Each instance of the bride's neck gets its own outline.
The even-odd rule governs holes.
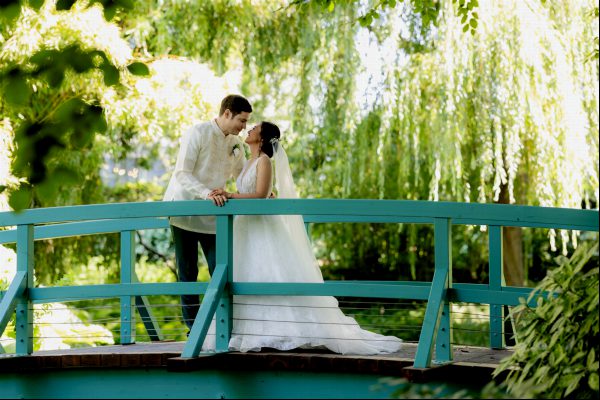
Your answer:
[[[250,152],[251,154],[250,159],[255,159],[259,157],[262,153],[259,147],[254,147],[254,146],[249,150],[251,150]]]

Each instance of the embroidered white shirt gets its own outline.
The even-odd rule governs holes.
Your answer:
[[[163,199],[164,201],[181,200],[206,199],[212,189],[223,188],[230,178],[236,179],[243,167],[245,158],[242,143],[237,135],[225,135],[218,126],[214,119],[194,126],[185,132],[180,141],[180,147],[175,169],[168,185]],[[203,233],[216,233],[216,220],[214,216],[186,216],[170,218],[170,224],[186,230]]]

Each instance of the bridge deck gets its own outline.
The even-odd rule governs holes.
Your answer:
[[[343,355],[318,350],[268,351],[241,353],[237,352],[202,355],[197,358],[180,358],[184,342],[158,342],[45,351],[38,351],[29,356],[19,356],[7,354],[0,354],[0,372],[35,371],[65,369],[96,368],[161,368],[176,372],[180,372],[207,369],[245,369],[256,370],[322,372],[340,372],[394,376],[403,376],[414,382],[421,382],[435,380],[451,380],[456,382],[464,380],[486,382],[491,379],[491,374],[502,359],[513,354],[511,349],[497,350],[486,348],[454,345],[454,362],[425,369],[417,369],[412,367],[416,350],[416,343],[404,343],[400,352],[390,354],[369,356]]]

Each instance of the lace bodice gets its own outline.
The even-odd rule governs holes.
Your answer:
[[[236,181],[237,189],[239,193],[256,193],[257,177],[257,169],[258,159],[262,157],[268,157],[264,155],[253,160],[246,160],[242,171],[238,177]],[[272,189],[272,182],[269,187],[268,193],[270,193]]]

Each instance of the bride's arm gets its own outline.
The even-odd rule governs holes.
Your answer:
[[[227,198],[234,199],[266,198],[271,194],[270,189],[271,189],[272,173],[272,165],[270,159],[265,156],[259,158],[257,166],[257,179],[256,192],[252,193],[227,193]]]

